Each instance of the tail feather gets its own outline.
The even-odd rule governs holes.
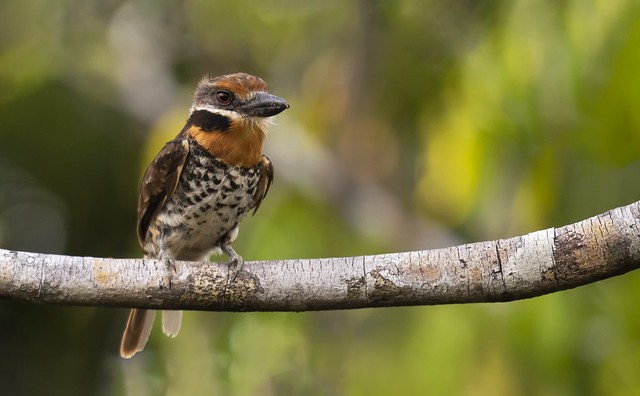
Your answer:
[[[131,309],[121,342],[120,353],[123,358],[131,358],[138,352],[143,350],[149,338],[155,317],[155,310],[137,309]]]
[[[162,323],[163,331],[167,336],[174,337],[178,334],[181,327],[182,317],[183,311],[170,311],[166,310],[162,312]]]

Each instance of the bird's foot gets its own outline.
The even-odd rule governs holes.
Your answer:
[[[239,256],[231,257],[228,262],[228,263],[230,275],[230,282],[234,282],[240,273],[243,271],[244,261],[242,257],[238,255]]]
[[[244,259],[229,245],[223,245],[222,248],[223,252],[229,256],[229,261],[227,262],[229,270],[229,278],[230,282],[234,282],[238,276],[241,271],[242,273],[244,263]]]
[[[162,281],[161,287],[166,287],[171,288],[173,278],[176,273],[175,261],[165,250],[161,250],[160,254],[158,258],[163,263],[165,271],[163,276]]]

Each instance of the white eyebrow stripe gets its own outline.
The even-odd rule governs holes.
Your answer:
[[[210,105],[204,105],[192,106],[190,112],[191,114],[196,111],[207,111],[211,113],[222,115],[232,119],[238,119],[243,118],[237,112],[223,109],[216,108]]]

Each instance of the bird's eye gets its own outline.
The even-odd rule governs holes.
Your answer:
[[[222,105],[228,105],[232,102],[233,98],[232,94],[226,91],[216,91],[214,95],[217,102]]]

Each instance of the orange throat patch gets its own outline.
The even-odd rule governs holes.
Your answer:
[[[232,120],[229,130],[225,131],[214,130],[210,131],[205,131],[196,126],[189,127],[189,134],[204,148],[217,158],[226,164],[232,166],[252,167],[256,165],[260,162],[262,157],[263,143],[266,136],[266,120],[240,119]]]

